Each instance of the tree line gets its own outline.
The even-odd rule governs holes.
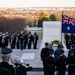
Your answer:
[[[1,16],[0,19],[0,32],[9,32],[11,34],[15,32],[19,31],[25,28],[26,27],[25,20],[26,19],[20,18],[8,18]]]

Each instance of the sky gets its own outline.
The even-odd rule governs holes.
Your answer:
[[[16,8],[19,7],[17,8],[24,7],[75,7],[75,0],[0,0],[0,8]]]

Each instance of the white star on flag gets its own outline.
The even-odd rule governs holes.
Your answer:
[[[70,29],[69,25],[67,28],[68,32]]]

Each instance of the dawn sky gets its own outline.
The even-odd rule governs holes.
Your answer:
[[[75,7],[75,0],[0,0],[0,8],[3,7],[7,7],[5,8],[9,7],[7,8],[20,7]]]

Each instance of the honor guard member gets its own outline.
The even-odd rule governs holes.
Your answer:
[[[5,34],[6,40],[6,46],[8,46],[9,39],[9,35],[7,31]]]
[[[15,75],[14,69],[12,65],[9,64],[9,62],[11,58],[11,54],[12,50],[8,48],[2,48],[1,52],[2,54],[2,62],[0,64],[1,67],[7,69],[11,71],[12,75]]]
[[[33,38],[31,32],[29,32],[28,37],[28,49],[31,49],[31,45]]]
[[[47,72],[46,70],[47,74],[45,75],[54,75],[55,69],[55,60],[53,56],[54,50],[52,49],[50,49],[49,53],[49,57],[46,58],[46,63],[45,61],[46,68]]]
[[[66,61],[67,59],[65,55],[64,54],[64,50],[61,50],[60,52],[60,56],[61,57],[57,58],[56,62],[57,70],[59,75],[65,75],[66,69]]]
[[[38,36],[36,32],[35,32],[33,36],[33,41],[34,49],[38,48],[37,47]]]
[[[22,30],[19,36],[20,43],[20,47],[22,51],[23,50],[24,44],[24,39],[23,32]]]
[[[27,39],[28,36],[26,31],[24,34],[24,49],[26,48],[28,37]]]
[[[70,49],[70,47],[72,43],[70,34],[66,34],[65,37],[66,45],[67,49]]]
[[[16,48],[19,49],[19,43],[20,45],[19,37],[19,33],[16,37]]]
[[[2,48],[5,48],[6,46],[6,37],[4,32],[2,39]]]
[[[2,32],[0,32],[0,48],[2,45]]]
[[[16,40],[16,36],[13,34],[11,37],[10,41],[11,45],[11,49],[14,49],[15,47]]]
[[[42,48],[41,53],[41,59],[43,63],[44,73],[44,75],[46,75],[46,67],[45,62],[47,57],[49,57],[49,53],[50,49],[49,48],[49,43],[46,42],[45,44],[45,48]]]
[[[74,50],[71,50],[69,53],[69,55],[67,59],[68,71],[68,75],[75,75],[75,57]]]
[[[21,62],[21,58],[18,56],[17,55],[14,59],[14,62],[12,59],[12,63],[16,66],[15,70],[16,68],[17,75],[27,75],[27,71],[33,70],[32,69],[32,68],[29,63],[27,65],[25,62]]]

